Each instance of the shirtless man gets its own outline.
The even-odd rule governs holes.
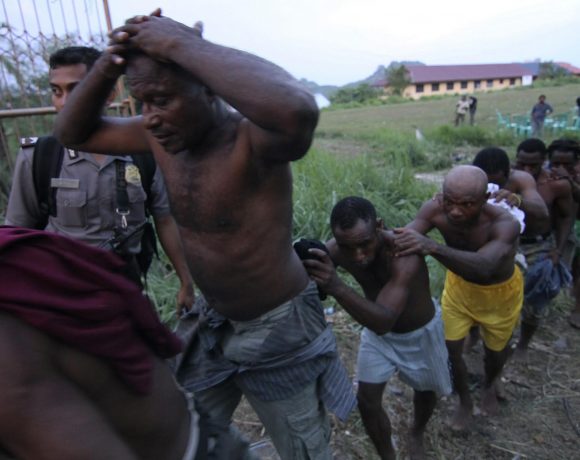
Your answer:
[[[396,253],[399,257],[415,254],[432,256],[448,269],[442,299],[442,307],[446,341],[452,368],[454,387],[459,397],[459,405],[451,421],[451,427],[456,430],[464,430],[468,425],[472,414],[473,406],[467,383],[467,369],[462,356],[463,342],[471,327],[476,324],[480,326],[485,348],[485,379],[481,402],[483,412],[492,415],[498,410],[498,403],[495,384],[507,358],[507,346],[513,330],[517,322],[523,299],[523,281],[521,273],[514,263],[519,227],[518,222],[505,210],[487,203],[487,175],[480,169],[473,166],[458,166],[450,171],[444,181],[442,194],[423,204],[414,221],[403,228],[395,230],[395,243]],[[447,244],[441,244],[423,235],[435,228],[439,230]]]
[[[572,195],[572,189],[569,181],[561,178],[553,178],[549,171],[543,168],[547,152],[545,144],[540,139],[527,139],[518,145],[515,169],[527,172],[535,179],[538,191],[546,205],[550,216],[550,220],[533,220],[526,224],[526,228],[520,239],[520,249],[525,256],[528,268],[546,256],[551,258],[553,263],[557,264],[565,250],[566,245],[573,226],[576,209]],[[547,311],[547,304],[533,306],[530,302],[525,302],[522,311],[520,337],[514,353],[514,360],[526,362],[529,343]]]
[[[385,230],[382,219],[377,219],[375,208],[368,200],[358,197],[347,197],[338,202],[332,210],[330,221],[333,238],[326,243],[330,256],[318,248],[309,251],[316,258],[303,261],[310,275],[324,292],[330,295],[357,321],[365,327],[362,333],[357,365],[359,410],[367,432],[375,446],[381,459],[395,459],[396,455],[391,440],[391,429],[388,417],[382,406],[382,397],[387,381],[398,369],[400,378],[414,389],[415,417],[410,435],[408,447],[411,459],[425,458],[423,435],[436,403],[437,395],[450,394],[451,387],[440,311],[435,309],[430,295],[428,270],[423,257],[415,255],[398,258],[393,257],[393,232]],[[355,278],[364,291],[364,297],[346,285],[337,274],[335,266],[341,266]]]
[[[505,199],[508,204],[520,208],[525,214],[525,219],[526,225],[534,225],[535,222],[549,222],[549,215],[548,210],[544,201],[538,192],[534,178],[526,171],[510,169],[510,161],[508,155],[503,149],[495,147],[489,147],[481,150],[476,156],[473,161],[473,165],[478,167],[484,171],[487,175],[489,183],[495,183],[501,188],[492,195],[498,202]]]
[[[525,171],[511,169],[509,157],[503,149],[495,147],[489,147],[481,150],[475,157],[472,164],[482,169],[487,175],[489,183],[497,184],[500,189],[491,195],[497,203],[503,200],[508,204],[522,210],[525,215],[524,222],[533,228],[543,223],[549,223],[549,214],[545,203],[538,191],[535,180],[530,174]],[[466,341],[466,349],[470,351],[479,339],[478,327],[473,327]]]
[[[137,286],[125,278],[122,271],[123,261],[109,253],[57,234],[13,227],[0,227],[0,278],[4,283],[0,292],[0,459],[68,460],[91,459],[139,460],[191,460],[202,457],[209,447],[216,459],[240,458],[244,450],[224,432],[216,431],[200,416],[189,399],[178,386],[164,359],[180,351],[178,339],[159,322],[153,308]],[[213,447],[208,445],[208,436],[218,440]],[[232,450],[220,451],[228,445],[233,446]]]
[[[196,303],[192,326],[199,325],[178,371],[179,379],[214,419],[229,423],[243,391],[260,417],[282,458],[330,458],[329,429],[325,405],[344,419],[356,403],[344,369],[339,363],[333,334],[325,320],[315,283],[311,282],[291,243],[292,211],[292,184],[290,162],[306,155],[319,117],[314,98],[284,70],[252,54],[214,44],[201,38],[199,31],[160,15],[159,9],[153,15],[136,17],[112,33],[112,45],[74,92],[56,122],[55,132],[64,144],[107,153],[152,151],[165,177],[173,215],[178,225],[194,282],[203,294]],[[107,95],[123,72],[132,95],[143,103],[143,116],[127,119],[101,117],[101,110]],[[221,100],[237,110],[228,110]]]
[[[576,222],[580,217],[580,207],[577,206],[580,201],[580,173],[579,168],[580,150],[580,146],[577,142],[566,139],[559,139],[552,142],[548,147],[548,155],[550,163],[550,170],[553,177],[563,178],[569,181],[572,189],[572,194],[577,207],[576,216]],[[576,328],[580,329],[580,256],[578,253],[578,226],[576,223],[576,234],[573,229],[568,241],[563,255],[567,264],[571,266],[574,280],[573,290],[575,299],[575,306],[569,318],[570,325]]]

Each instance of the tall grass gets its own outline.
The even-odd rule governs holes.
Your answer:
[[[338,156],[322,150],[312,149],[306,157],[293,165],[294,183],[294,236],[314,237],[324,240],[330,238],[329,217],[331,209],[341,198],[351,195],[363,196],[373,202],[380,216],[384,218],[386,225],[390,227],[402,226],[414,218],[416,212],[422,201],[433,193],[433,186],[417,182],[413,177],[410,159],[404,149],[397,150],[391,145],[382,151],[350,157]]]

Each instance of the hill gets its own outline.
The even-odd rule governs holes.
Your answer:
[[[329,98],[338,90],[344,88],[356,87],[362,84],[367,84],[371,86],[382,85],[385,80],[385,72],[390,66],[397,65],[425,65],[421,62],[417,61],[392,61],[388,66],[380,65],[377,68],[371,75],[363,79],[340,86],[330,85],[319,85],[318,83],[304,79],[299,80],[301,83],[314,94],[320,93]]]

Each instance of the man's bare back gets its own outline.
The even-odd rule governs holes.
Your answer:
[[[167,366],[158,358],[154,358],[152,391],[147,395],[134,394],[103,361],[62,344],[8,314],[0,313],[0,364],[3,370],[0,374],[0,444],[17,458],[32,458],[40,460],[71,460],[100,458],[121,459],[181,460],[189,440],[190,417],[185,398],[174,382]]]

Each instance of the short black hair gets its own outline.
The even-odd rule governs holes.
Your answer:
[[[543,158],[545,157],[547,151],[545,143],[541,140],[536,138],[530,138],[521,142],[518,146],[516,152],[522,151],[528,153],[532,153],[539,152]]]
[[[488,147],[481,150],[475,157],[472,163],[473,165],[478,167],[483,170],[487,174],[494,174],[502,171],[507,179],[510,173],[510,161],[508,155],[503,149],[496,147]]]
[[[547,149],[549,158],[551,159],[552,155],[555,151],[566,152],[572,152],[574,156],[574,160],[578,160],[580,156],[580,144],[574,140],[568,139],[557,139],[550,144]]]
[[[85,64],[88,71],[102,54],[102,52],[92,47],[80,46],[71,46],[69,47],[62,48],[51,54],[49,58],[49,68],[54,69],[59,67],[80,64]]]
[[[353,196],[350,196],[342,199],[333,207],[330,218],[330,224],[332,229],[339,228],[346,230],[353,228],[356,224],[358,220],[362,220],[366,222],[376,222],[377,218],[376,210],[372,203],[365,198]]]

